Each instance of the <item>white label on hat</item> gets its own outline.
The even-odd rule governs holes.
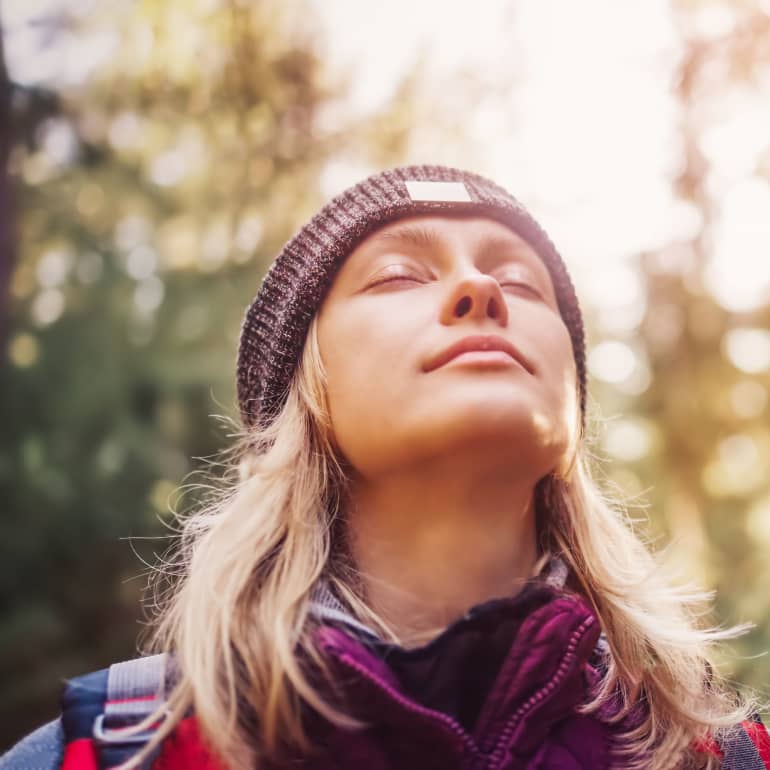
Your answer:
[[[405,185],[412,201],[444,201],[471,202],[471,198],[463,182],[405,180]]]

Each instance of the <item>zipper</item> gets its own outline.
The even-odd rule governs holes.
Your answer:
[[[505,756],[507,744],[520,723],[532,709],[546,698],[565,679],[574,663],[579,643],[597,620],[593,617],[588,617],[571,635],[561,662],[551,679],[518,708],[505,724],[491,752],[482,751],[483,741],[476,742],[473,738],[457,721],[447,714],[418,704],[397,690],[347,654],[328,644],[327,649],[338,653],[336,657],[344,666],[353,671],[383,692],[392,700],[408,712],[426,719],[441,726],[450,736],[461,743],[464,755],[468,755],[475,759],[470,766],[473,770],[497,770]]]
[[[595,622],[595,618],[591,617],[585,620],[571,635],[567,645],[566,651],[558,668],[553,677],[516,710],[506,723],[491,753],[484,752],[480,754],[479,761],[473,766],[479,769],[494,770],[500,767],[506,753],[507,747],[511,737],[520,723],[530,711],[552,692],[566,677],[575,660],[577,646]]]
[[[464,754],[476,755],[480,752],[478,746],[469,733],[455,720],[447,714],[421,705],[415,702],[378,677],[357,661],[352,659],[347,653],[343,653],[336,658],[348,668],[353,670],[360,676],[368,681],[382,691],[393,701],[410,713],[420,716],[440,725],[451,737],[461,742]]]

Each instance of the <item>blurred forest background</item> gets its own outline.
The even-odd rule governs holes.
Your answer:
[[[673,52],[670,67],[652,72],[651,86],[667,99],[669,158],[660,193],[666,226],[657,242],[593,263],[606,231],[624,228],[608,210],[582,246],[562,221],[582,219],[580,186],[572,199],[549,208],[548,190],[515,182],[528,161],[530,179],[541,179],[537,159],[515,163],[494,152],[493,132],[514,147],[529,118],[525,100],[516,98],[529,70],[514,45],[499,45],[497,71],[460,60],[437,76],[430,47],[420,45],[378,104],[351,109],[352,94],[371,96],[352,64],[329,66],[340,35],[358,39],[376,33],[382,19],[363,32],[336,22],[354,7],[341,2],[191,0],[22,3],[0,2],[0,445],[0,749],[55,713],[61,680],[135,654],[145,566],[164,544],[142,539],[165,535],[175,491],[211,455],[227,446],[227,429],[213,415],[235,417],[234,358],[241,317],[266,267],[291,233],[330,195],[375,169],[406,162],[440,162],[478,170],[502,182],[539,213],[573,270],[588,321],[593,409],[606,420],[598,441],[607,488],[628,498],[634,516],[649,516],[647,531],[689,578],[717,591],[716,618],[726,624],[754,620],[756,629],[733,644],[729,675],[770,697],[770,411],[770,112],[770,4],[679,0],[663,5]],[[581,81],[579,95],[558,91],[560,78],[592,51],[587,42],[577,57],[554,60],[553,121],[534,132],[558,146],[581,115],[591,135],[602,120],[591,107],[615,99],[590,80]],[[638,227],[652,212],[631,203],[636,160],[649,129],[643,119],[634,134],[617,132],[622,184],[612,192]],[[637,31],[615,12],[583,22],[622,47]],[[527,37],[526,2],[496,3],[507,23]],[[495,48],[473,39],[480,9],[453,18],[470,46]],[[435,37],[450,33],[438,4],[431,4]],[[559,168],[545,187],[577,184],[568,168]],[[606,159],[599,150],[582,158],[589,179]],[[617,62],[599,57],[597,67],[612,71]],[[374,48],[365,63],[373,83]],[[322,8],[342,7],[324,21]]]

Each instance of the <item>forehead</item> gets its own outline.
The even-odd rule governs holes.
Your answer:
[[[538,263],[542,263],[537,253],[529,243],[508,226],[490,217],[474,215],[448,213],[440,215],[419,215],[404,217],[384,225],[368,235],[350,254],[348,258],[353,258],[359,253],[369,253],[395,244],[427,249],[434,247],[440,247],[455,243],[462,243],[464,247],[478,248],[486,246],[505,249],[521,255],[528,255]]]

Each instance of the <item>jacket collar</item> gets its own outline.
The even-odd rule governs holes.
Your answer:
[[[381,640],[376,631],[358,620],[335,594],[326,580],[322,579],[317,582],[311,595],[310,612],[318,620],[346,626],[357,634],[374,641]],[[548,560],[539,573],[530,578],[530,582],[541,583],[560,592],[565,588],[569,572],[567,565],[559,556],[553,556]],[[490,603],[486,602],[470,608],[469,615],[482,609]]]

